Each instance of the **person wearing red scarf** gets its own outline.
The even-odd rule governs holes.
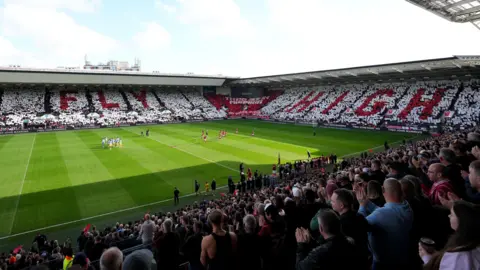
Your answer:
[[[442,205],[440,201],[440,196],[450,193],[455,193],[452,185],[448,179],[446,167],[440,163],[436,163],[430,165],[427,173],[428,177],[433,183],[432,187],[428,191],[428,196],[432,204],[437,205]]]

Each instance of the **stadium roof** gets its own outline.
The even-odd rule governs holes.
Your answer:
[[[429,11],[439,16],[452,22],[463,23],[467,22],[471,22],[476,27],[480,30],[480,0],[405,0],[413,4]]]
[[[60,69],[37,69],[17,67],[0,67],[0,83],[7,84],[67,84],[90,85],[139,85],[162,86],[222,86],[227,79],[237,79],[240,77],[228,77],[221,75],[212,76],[192,74],[194,73],[183,74],[153,73],[133,71],[86,70]]]
[[[231,81],[229,85],[270,85],[268,86],[309,85],[344,84],[370,82],[381,82],[411,80],[440,79],[447,79],[467,77],[480,78],[480,56],[454,56],[452,57],[426,60],[367,66],[327,70],[266,76],[246,78]]]

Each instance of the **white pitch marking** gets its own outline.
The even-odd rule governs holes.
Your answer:
[[[111,215],[128,211],[138,209],[163,203],[170,201],[173,201],[173,199],[165,199],[167,200],[163,200],[142,205],[132,207],[118,210],[97,215],[76,220],[66,222],[48,226],[41,228],[36,229],[23,232],[9,235],[8,236],[0,237],[0,240],[3,240],[11,238],[18,236],[24,235],[35,232],[43,231],[45,230],[63,226],[80,222]],[[191,197],[191,196],[195,195],[195,193],[191,193],[180,197],[181,198]],[[227,187],[228,186],[222,186],[217,189],[223,189]]]
[[[14,214],[12,220],[12,222],[9,233],[11,234],[11,232],[12,232],[15,220],[18,209],[19,203],[23,189],[27,174],[29,166],[35,143],[37,133],[35,133],[34,138],[32,142],[32,144],[27,162],[27,163],[24,174],[21,184],[19,193],[17,198],[16,203]]]

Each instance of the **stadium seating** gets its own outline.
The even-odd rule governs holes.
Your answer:
[[[257,98],[233,98],[217,95],[204,96],[191,89],[161,89],[109,88],[64,86],[52,88],[7,87],[0,90],[0,125],[18,129],[25,125],[114,125],[120,123],[142,123],[234,117],[270,117],[274,119],[376,126],[388,123],[437,125],[442,124],[451,132],[414,142],[406,142],[397,148],[375,153],[362,153],[360,157],[347,157],[328,168],[337,174],[325,173],[325,163],[334,163],[332,157],[279,165],[279,178],[259,175],[255,180],[255,188],[246,189],[243,185],[234,186],[232,194],[221,193],[220,197],[210,197],[169,213],[151,212],[147,219],[140,211],[137,220],[120,222],[106,228],[86,228],[75,243],[54,241],[41,234],[34,239],[33,244],[0,254],[0,269],[26,269],[42,263],[50,269],[62,269],[65,258],[77,252],[84,252],[98,269],[102,248],[118,247],[127,254],[137,249],[152,249],[160,270],[169,261],[158,252],[180,246],[172,252],[175,264],[195,260],[185,248],[194,234],[195,221],[200,222],[204,228],[197,232],[202,236],[212,231],[207,222],[208,214],[217,209],[223,210],[225,227],[238,235],[239,242],[237,254],[241,269],[303,269],[320,268],[325,261],[310,261],[304,256],[308,247],[295,237],[295,230],[299,227],[309,228],[312,237],[318,236],[318,218],[320,209],[333,208],[338,211],[338,204],[330,203],[335,190],[342,188],[353,190],[361,202],[363,193],[380,207],[385,203],[381,187],[386,178],[401,180],[403,196],[408,202],[414,217],[411,233],[404,234],[402,238],[412,242],[415,248],[421,236],[434,239],[439,250],[444,247],[451,232],[448,222],[448,212],[438,207],[450,207],[455,199],[438,200],[431,182],[436,181],[427,171],[427,165],[439,162],[448,167],[447,182],[452,182],[462,199],[465,207],[474,209],[464,201],[480,204],[479,189],[461,171],[480,158],[480,153],[471,146],[480,144],[477,127],[480,115],[479,81],[473,80],[467,82],[453,81],[418,82],[414,84],[402,83],[362,84],[337,86],[296,87]],[[351,255],[346,249],[339,256],[352,256],[368,263],[369,252],[377,253],[379,247],[369,244],[374,249],[369,251],[367,241],[367,231],[357,219],[353,230],[343,230],[348,237],[359,237],[355,241],[365,253]],[[382,262],[389,269],[411,269],[421,267],[420,257],[426,264],[433,254],[421,249],[417,261],[394,257]],[[155,233],[142,244],[141,228],[152,225]],[[165,246],[166,233],[175,235],[172,245]],[[399,247],[399,239],[389,240],[388,245],[381,248]],[[172,233],[160,228],[171,221],[175,225]],[[400,226],[388,232],[393,235],[404,233]],[[474,218],[468,219],[460,214],[457,218],[463,222],[476,222]],[[472,251],[477,257],[479,239],[474,239],[477,246]],[[337,260],[339,270],[347,263]],[[196,245],[191,252],[198,254],[200,246]],[[469,210],[469,215],[480,215],[476,210]],[[402,254],[396,248],[392,254]],[[248,238],[254,242],[241,242]],[[355,217],[357,208],[352,208]]]
[[[478,121],[480,106],[477,101],[478,80],[464,81],[426,81],[413,84],[403,83],[362,84],[338,86],[295,87],[275,92],[268,92],[266,96],[254,98],[235,98],[219,95],[202,96],[200,92],[192,89],[180,88],[155,89],[124,87],[110,88],[66,86],[51,88],[39,87],[32,89],[25,86],[6,87],[2,92],[0,110],[1,114],[0,125],[19,128],[26,123],[30,125],[46,124],[51,125],[111,125],[121,123],[168,122],[182,120],[196,120],[232,117],[267,118],[275,119],[340,124],[351,124],[367,126],[379,126],[383,124],[420,125],[434,125],[441,124],[446,127],[467,128],[475,125]]]

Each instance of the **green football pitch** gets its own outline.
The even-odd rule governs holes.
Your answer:
[[[225,185],[230,175],[237,181],[239,177],[239,163],[243,162],[247,168],[270,174],[272,164],[276,163],[279,153],[282,162],[307,159],[307,149],[314,156],[336,153],[339,157],[382,146],[385,139],[392,143],[414,135],[410,134],[356,130],[317,129],[314,137],[312,127],[244,120],[223,121],[116,128],[0,136],[0,241],[17,236],[55,230],[65,226],[81,226],[97,218],[112,215],[119,219],[128,211],[140,211],[140,208],[154,210],[157,205],[172,198],[174,186],[178,188],[183,196],[193,193],[193,180],[197,178],[202,187],[204,182],[215,178],[219,186]],[[123,141],[123,148],[103,149],[101,145],[102,137],[120,137]],[[200,138],[202,129],[210,132],[208,142],[204,143]],[[223,129],[229,133],[225,139],[217,140],[218,132]],[[151,129],[149,138],[140,136],[147,128]],[[255,129],[255,136],[250,135]],[[239,133],[234,133],[238,127]]]

